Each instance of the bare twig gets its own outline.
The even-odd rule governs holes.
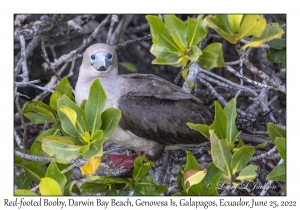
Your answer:
[[[112,45],[116,45],[114,44],[118,43],[122,33],[123,33],[124,29],[126,29],[128,25],[131,21],[134,16],[135,15],[129,14],[124,14],[122,18],[119,22],[112,35],[110,38],[110,44]]]
[[[115,49],[117,49],[121,47],[126,47],[128,45],[138,42],[148,40],[150,40],[152,36],[150,34],[148,35],[147,35],[143,37],[138,38],[131,40],[126,41],[122,43],[117,44],[119,45],[114,46]]]
[[[110,28],[109,29],[106,42],[108,44],[110,44],[110,40],[114,27],[115,23],[119,22],[118,21],[118,15],[112,15],[111,18]]]
[[[262,143],[267,142],[269,144],[273,144],[273,142],[268,138],[260,136],[247,134],[243,133],[241,133],[240,136],[243,140],[243,141],[247,142],[256,143]]]
[[[186,68],[183,66],[182,66],[176,77],[173,82],[173,83],[177,85],[182,75],[182,71]]]
[[[197,76],[199,73],[199,71],[197,67],[199,65],[196,63],[192,63],[188,64],[190,65],[187,77],[186,80],[188,81],[185,81],[182,87],[182,89],[188,93],[190,93],[191,92],[193,87],[190,87],[188,83],[188,82],[193,83],[195,83],[197,78]]]
[[[129,34],[133,34],[141,32],[146,30],[150,28],[148,27],[150,27],[148,23],[144,23],[144,24],[137,26],[133,28],[130,28],[125,32]]]
[[[272,99],[271,99],[267,102],[267,106],[270,106],[272,103],[278,99],[278,95],[274,95],[276,96],[272,97]]]
[[[286,94],[286,88],[283,86],[277,83],[262,71],[258,69],[249,61],[248,56],[245,61],[244,62],[244,63],[248,70],[249,70],[254,74],[258,76],[267,82],[267,83],[275,88],[281,92]]]
[[[247,82],[256,86],[260,88],[275,89],[274,87],[264,84],[254,81],[241,74],[235,70],[231,67],[229,66],[224,67],[230,72],[241,79],[242,79]]]
[[[16,127],[14,130],[15,143],[16,142],[19,148],[23,148],[22,142],[16,130]]]
[[[220,103],[224,106],[227,104],[227,101],[219,94],[217,92],[209,83],[202,78],[200,77],[198,77],[198,80],[202,83],[207,87],[208,87],[208,88],[213,95],[217,98]]]
[[[50,162],[54,160],[54,158],[44,157],[40,156],[36,156],[27,154],[14,150],[14,153],[15,155],[27,160],[35,161],[40,162]]]
[[[25,82],[24,81],[20,82],[15,82],[15,85],[18,87],[25,87],[30,85],[31,84],[39,83],[41,81],[39,80],[34,80]]]
[[[249,48],[244,54],[244,52],[240,47],[240,43],[237,43],[235,46],[238,53],[243,62],[247,68],[249,70],[254,74],[256,75],[265,81],[271,86],[275,89],[280,91],[284,93],[286,93],[286,88],[283,86],[277,83],[266,74],[262,71],[258,69],[249,61],[249,57],[248,57],[253,48]],[[268,89],[270,88],[265,87]]]
[[[83,41],[82,45],[77,48],[78,49],[73,50],[67,54],[62,55],[62,56],[55,61],[55,62],[51,64],[56,68],[62,64],[70,60],[75,55],[85,49],[92,41],[98,33],[101,28],[107,23],[111,15],[107,15],[107,16],[97,27],[93,32],[87,39]],[[47,70],[47,68],[44,69]],[[59,70],[58,72],[60,72]]]
[[[23,145],[24,151],[26,154],[26,150],[27,134],[27,129],[25,125],[23,114],[20,107],[19,102],[19,96],[17,93],[16,96],[15,103],[18,111],[22,126],[23,126],[24,130],[23,135],[23,139],[22,143]]]
[[[274,146],[272,149],[267,152],[260,155],[256,156],[250,158],[250,161],[255,161],[266,158],[266,157],[271,155],[277,151],[277,148]]]
[[[21,51],[22,69],[23,73],[20,75],[18,76],[22,77],[23,81],[24,82],[28,82],[29,80],[29,75],[27,66],[26,57],[26,51],[25,40],[23,35],[20,36]]]
[[[21,26],[22,24],[28,16],[31,16],[28,14],[24,15],[16,15],[15,21],[14,22],[14,26]]]
[[[238,90],[241,90],[245,92],[248,92],[255,96],[259,96],[258,95],[255,91],[250,88],[243,86],[237,84],[223,77],[217,75],[211,72],[201,68],[202,67],[198,67],[198,68],[200,72],[215,78],[228,84],[234,88]],[[215,82],[207,77],[203,77],[206,80],[211,82]],[[214,83],[221,86],[224,86],[221,83]],[[225,85],[224,85],[225,88],[227,86]],[[202,74],[200,75],[202,76]]]
[[[240,74],[243,74],[243,63],[240,63]],[[239,89],[235,96],[235,98],[237,98],[241,92],[241,89]],[[243,81],[244,80],[240,79],[240,85],[243,86]]]
[[[61,79],[60,75],[58,75],[56,70],[55,68],[50,61],[48,57],[48,55],[45,48],[44,40],[43,39],[41,43],[42,51],[42,56],[43,56],[45,60],[48,65],[49,68],[52,72],[57,78],[58,80],[62,80]]]
[[[26,58],[27,60],[30,54],[33,50],[34,49],[38,46],[39,42],[40,42],[41,36],[35,36],[30,42],[27,46],[26,50],[25,51]],[[14,70],[15,75],[15,79],[16,77],[19,73],[21,69],[22,65],[22,59],[20,59],[17,64]]]
[[[82,31],[82,27],[73,20],[69,20],[68,23],[68,27],[75,30],[76,31],[80,33]]]
[[[27,85],[41,90],[51,93],[55,92],[53,90],[48,88],[39,86],[34,84],[29,84]]]
[[[19,40],[22,35],[26,40],[31,39],[35,36],[42,34],[50,30],[55,26],[60,23],[74,18],[77,16],[75,15],[61,15],[55,14],[53,16],[30,28],[19,28],[14,31],[14,36],[15,40]]]
[[[132,169],[127,169],[119,168],[117,169],[98,169],[95,173],[95,174],[93,175],[104,176],[114,177],[123,175],[130,171]]]

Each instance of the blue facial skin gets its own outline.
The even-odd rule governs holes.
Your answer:
[[[111,65],[113,57],[113,54],[111,52],[105,51],[97,51],[90,55],[90,61],[94,68],[101,71],[102,70],[107,70],[107,68]]]

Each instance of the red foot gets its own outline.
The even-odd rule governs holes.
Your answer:
[[[142,151],[138,152],[134,155],[129,156],[121,155],[117,155],[113,154],[109,155],[108,159],[114,163],[116,169],[117,168],[121,168],[132,169],[134,166],[134,160],[139,156],[147,156],[147,153],[145,152],[140,152]]]

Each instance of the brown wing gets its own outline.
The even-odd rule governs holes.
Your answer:
[[[119,108],[122,112],[122,116],[119,124],[122,129],[129,130],[136,135],[151,140],[156,141],[164,145],[183,144],[192,144],[204,142],[208,140],[198,132],[190,129],[186,124],[188,122],[206,124],[212,124],[212,116],[201,103],[200,101],[191,95],[186,93],[180,88],[166,81],[151,75],[152,76],[147,75],[144,77],[139,75],[137,79],[135,76],[135,84],[138,88],[137,91],[131,91],[124,95],[119,100]]]

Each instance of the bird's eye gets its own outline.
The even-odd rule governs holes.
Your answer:
[[[112,54],[110,53],[106,56],[110,59],[112,58]]]
[[[94,60],[95,59],[95,55],[91,55],[91,59]]]

